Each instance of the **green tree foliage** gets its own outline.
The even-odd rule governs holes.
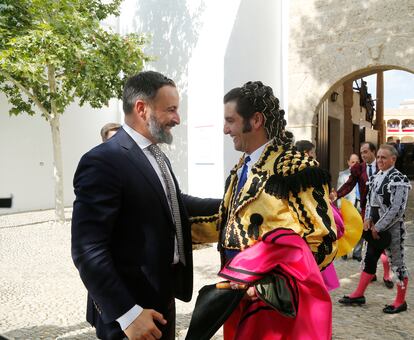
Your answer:
[[[91,0],[0,0],[0,91],[4,92],[11,105],[10,115],[28,114],[33,116],[37,111],[51,124],[54,157],[56,188],[56,206],[61,205],[60,212],[56,209],[58,221],[63,219],[63,191],[59,128],[59,117],[71,103],[78,99],[80,104],[88,103],[96,109],[108,104],[110,98],[121,98],[123,84],[126,77],[141,70],[145,61],[150,60],[141,50],[146,41],[146,37],[135,34],[122,36],[101,25],[102,21],[112,15],[118,16],[121,0],[106,1]]]

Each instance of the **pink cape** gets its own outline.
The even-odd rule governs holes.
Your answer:
[[[304,340],[316,339],[320,340],[331,339],[332,333],[332,306],[330,297],[324,283],[319,269],[309,247],[303,239],[293,231],[289,229],[277,229],[263,236],[262,241],[243,251],[238,254],[224,266],[219,275],[234,282],[252,284],[269,274],[273,272],[281,273],[287,278],[297,310],[296,317],[286,317],[260,300],[253,302],[243,300],[238,309],[234,311],[225,325],[225,340],[245,340],[250,339],[273,340],[281,339]]]
[[[340,285],[338,277],[333,263],[332,263],[324,269],[321,273],[325,284],[329,292],[340,287]],[[331,204],[332,211],[337,229],[337,235],[338,239],[342,237],[344,233],[344,224],[342,216],[339,210],[335,205]]]

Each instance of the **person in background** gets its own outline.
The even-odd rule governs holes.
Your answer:
[[[121,125],[117,123],[106,123],[102,128],[100,132],[102,140],[102,142],[105,142],[110,138],[120,129]]]
[[[348,168],[340,172],[339,173],[337,183],[337,189],[341,188],[342,186],[348,179],[351,174],[351,169],[353,165],[359,163],[359,156],[356,154],[351,154],[347,160]],[[355,186],[350,193],[349,193],[343,197],[348,200],[360,211],[360,196],[358,186]],[[355,247],[352,253],[352,258],[358,261],[362,261],[362,250],[363,238],[362,238]],[[339,208],[340,206],[340,199],[337,202]],[[347,255],[345,255],[341,258],[347,259]]]
[[[363,219],[365,216],[365,209],[367,201],[367,195],[368,189],[367,184],[377,172],[378,170],[376,163],[376,148],[374,144],[370,142],[362,142],[360,146],[360,152],[363,162],[354,164],[351,170],[351,174],[346,182],[339,188],[337,192],[333,191],[330,195],[331,200],[334,201],[339,198],[341,198],[350,193],[358,183],[358,190],[359,188],[361,213]],[[385,253],[381,255],[381,259],[384,270],[383,280],[384,284],[387,288],[392,289],[394,285],[393,281],[391,279],[391,271],[387,257]],[[374,276],[372,281],[376,281],[376,276]],[[365,255],[370,257],[370,254]]]
[[[372,237],[368,242],[367,255],[364,259],[364,268],[361,274],[357,288],[350,294],[340,299],[339,303],[346,305],[356,304],[361,305],[366,303],[364,293],[375,274],[377,262],[384,248],[390,260],[397,282],[397,294],[393,303],[382,309],[384,313],[393,314],[402,312],[407,310],[407,304],[405,299],[408,285],[408,274],[405,259],[404,243],[406,232],[404,217],[408,196],[408,192],[411,188],[408,178],[395,168],[395,163],[399,153],[393,146],[384,144],[380,146],[377,156],[377,165],[380,171],[370,180],[365,215],[364,230],[371,233]],[[387,233],[389,240],[387,241]],[[381,239],[383,243],[379,243]]]
[[[405,149],[405,145],[401,143],[401,139],[397,139],[395,144],[394,145],[398,153],[398,155],[395,166],[400,172],[404,172],[404,163]]]
[[[315,145],[311,142],[307,140],[300,140],[295,143],[295,148],[296,146],[297,151],[302,152],[306,152],[308,156],[313,158],[316,159],[316,149]]]

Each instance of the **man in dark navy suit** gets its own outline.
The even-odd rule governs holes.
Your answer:
[[[219,201],[198,199],[182,195],[168,160],[156,144],[172,142],[171,129],[181,121],[178,112],[179,96],[174,82],[158,72],[146,71],[127,79],[123,95],[123,107],[125,115],[125,124],[111,139],[88,152],[80,160],[74,179],[76,199],[74,203],[72,223],[72,258],[88,291],[87,320],[96,328],[97,336],[103,339],[175,339],[175,297],[187,302],[191,299],[193,287],[191,236],[187,212],[195,216],[209,215],[205,212],[214,212],[218,210]]]

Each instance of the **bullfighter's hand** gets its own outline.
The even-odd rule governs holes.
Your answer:
[[[381,238],[380,237],[377,231],[374,226],[372,226],[371,231],[373,239],[377,240]]]
[[[364,222],[364,226],[363,227],[364,231],[366,231],[370,229],[371,229],[371,228],[373,225],[372,220],[368,219],[367,218]]]
[[[258,299],[255,288],[256,287],[252,286],[248,288],[245,295],[247,299],[251,301],[255,301],[258,300]]]

